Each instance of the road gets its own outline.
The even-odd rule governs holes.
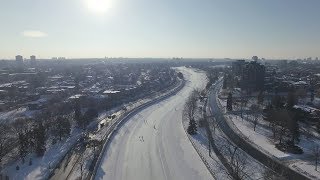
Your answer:
[[[202,179],[206,180],[213,179],[210,173],[193,147],[188,138],[182,126],[182,111],[187,97],[194,88],[203,88],[205,85],[205,75],[186,68],[180,69],[188,81],[183,89],[175,95],[157,104],[151,106],[143,110],[139,113],[135,115],[124,124],[116,133],[112,138],[104,154],[95,178],[100,179],[129,180],[136,180],[147,179],[158,180],[181,179],[189,180]]]

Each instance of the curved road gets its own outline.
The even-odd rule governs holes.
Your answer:
[[[181,179],[188,180],[201,179],[208,180],[213,178],[190,142],[182,126],[182,113],[185,101],[193,88],[203,88],[205,85],[205,75],[186,68],[179,68],[188,81],[183,89],[174,96],[155,105],[150,106],[134,116],[119,129],[112,138],[103,157],[95,178],[100,179],[125,180],[139,180],[143,179],[162,180]]]

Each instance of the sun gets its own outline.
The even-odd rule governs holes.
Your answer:
[[[103,14],[107,12],[111,7],[111,0],[86,0],[86,5],[89,10],[94,13],[101,14]]]

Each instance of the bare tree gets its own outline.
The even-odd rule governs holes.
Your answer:
[[[84,153],[86,152],[82,152],[82,154],[79,154],[80,158],[79,156],[80,160],[79,158],[80,173],[80,177],[81,175],[80,179],[83,180],[81,179],[86,179],[85,175],[85,171],[86,163],[88,159],[88,155],[86,154]]]
[[[228,163],[230,168],[228,174],[232,179],[239,180],[247,179],[249,176],[247,170],[248,172],[248,164],[249,164],[247,155],[243,152],[239,150],[239,147],[233,144],[228,140],[226,140],[227,143],[223,146],[226,156],[227,158],[228,156]]]
[[[258,124],[259,116],[261,113],[261,109],[257,104],[253,104],[250,108],[252,112],[253,121],[251,122],[253,122],[254,130],[255,132],[256,128],[257,124]]]
[[[232,111],[233,109],[233,105],[232,107],[233,103],[233,100],[232,93],[229,93],[227,99],[227,107],[226,105],[227,111]]]
[[[240,107],[240,116],[242,119],[243,121],[244,114],[245,110],[244,112],[246,105],[247,107],[248,98],[243,91],[240,91],[240,96],[238,100],[238,103]]]
[[[8,150],[9,143],[11,140],[9,132],[10,128],[6,125],[2,124],[0,124],[0,171],[2,167],[2,160],[3,158],[6,154]]]
[[[257,96],[257,103],[261,105],[263,105],[264,101],[264,96],[263,91],[260,91],[258,95]]]
[[[15,138],[18,143],[19,154],[21,159],[23,164],[25,161],[24,157],[26,156],[30,149],[30,143],[31,145],[30,137],[34,123],[31,119],[22,118],[15,120],[15,122],[11,126],[14,133]],[[32,145],[31,147],[33,147]]]
[[[279,169],[279,168],[273,161],[269,160],[268,163],[269,164],[267,168],[266,166],[263,173],[263,179],[267,180],[271,180],[275,179],[280,180],[284,180],[289,179],[285,177],[285,173],[283,169]],[[273,171],[276,169],[277,169],[277,172]]]
[[[320,156],[320,149],[319,145],[315,145],[312,150],[312,155],[315,161],[315,169],[317,172],[317,167],[319,162]]]

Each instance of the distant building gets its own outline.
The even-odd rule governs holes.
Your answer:
[[[18,55],[15,57],[16,59],[17,68],[21,71],[23,68],[23,56],[19,55]]]
[[[254,56],[253,55],[252,60],[257,61],[258,61],[259,57],[258,59],[258,56]]]
[[[30,55],[30,60],[31,66],[35,67],[36,65],[36,56],[32,55],[31,57]]]
[[[246,63],[245,60],[238,60],[234,62],[232,62],[232,70],[235,76],[236,75],[241,75],[243,70],[243,66],[244,67]]]
[[[287,67],[288,63],[288,61],[286,60],[279,60],[279,62],[278,62],[280,67],[285,68],[283,67]]]
[[[16,62],[23,62],[23,56],[19,55],[18,55],[14,58],[16,58]]]
[[[265,66],[255,61],[253,61],[251,62],[246,64],[243,68],[241,80],[240,84],[241,88],[250,92],[264,90],[265,74]]]
[[[317,62],[319,60],[317,56],[315,59]]]

